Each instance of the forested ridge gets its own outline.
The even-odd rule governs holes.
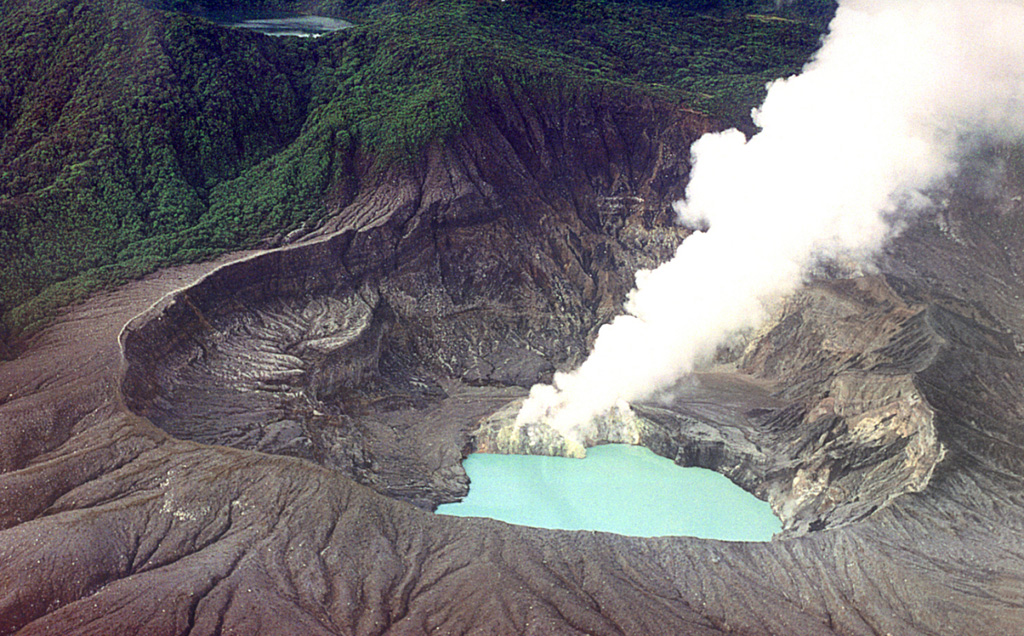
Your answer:
[[[351,158],[357,153],[378,167],[416,161],[423,149],[472,124],[472,97],[500,90],[641,94],[707,113],[724,124],[750,125],[748,114],[770,79],[795,72],[816,47],[832,3],[794,4],[781,15],[767,15],[774,3],[734,1],[730,3],[611,1],[585,0],[569,3],[479,1],[263,3],[266,8],[314,9],[360,21],[356,26],[318,39],[278,38],[216,26],[203,18],[165,9],[212,10],[237,8],[237,1],[142,3],[129,0],[6,0],[0,26],[0,255],[0,308],[3,342],[32,331],[59,308],[100,289],[165,265],[201,259],[314,225],[325,215],[331,197],[353,179]]]

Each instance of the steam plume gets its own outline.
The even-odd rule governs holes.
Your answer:
[[[645,397],[677,381],[738,330],[755,326],[762,319],[765,300],[794,291],[811,265],[826,257],[868,258],[892,233],[893,219],[928,202],[922,191],[951,176],[968,135],[1020,135],[1024,126],[1024,5],[1018,0],[842,0],[823,47],[800,75],[774,82],[754,118],[761,131],[748,140],[736,130],[703,136],[692,148],[693,169],[685,200],[675,205],[682,220],[707,224],[708,231],[687,237],[672,261],[654,270],[640,272],[623,314],[601,329],[589,358],[574,372],[557,374],[552,385],[535,385],[517,420],[521,423],[545,421],[571,438],[576,427],[619,404]]]

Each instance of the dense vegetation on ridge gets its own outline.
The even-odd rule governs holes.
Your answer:
[[[219,27],[196,16],[152,9],[132,0],[5,0],[0,30],[0,242],[0,342],[32,329],[59,308],[101,288],[170,264],[205,258],[316,222],[326,213],[325,194],[350,177],[348,158],[357,150],[380,166],[416,159],[425,147],[471,123],[470,100],[497,82],[529,91],[571,90],[580,94],[643,93],[703,111],[725,123],[749,125],[749,109],[761,98],[767,80],[795,72],[816,48],[831,2],[806,3],[793,19],[750,13],[772,8],[775,3],[737,0],[727,3],[581,0],[569,3],[457,0],[426,2],[318,2],[324,12],[362,20],[357,26],[314,40],[279,38]],[[239,2],[162,0],[159,7],[196,10],[235,9]],[[269,0],[260,6],[271,9],[312,7]]]

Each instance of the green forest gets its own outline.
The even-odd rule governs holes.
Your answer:
[[[751,129],[749,110],[762,99],[767,81],[796,72],[816,49],[834,6],[827,0],[785,5],[754,0],[706,1],[577,0],[572,2],[460,0],[383,0],[246,3],[228,0],[2,0],[0,26],[0,293],[0,342],[33,332],[59,309],[96,291],[168,265],[208,258],[320,220],[326,212],[324,192],[348,178],[346,158],[357,150],[381,167],[415,160],[430,143],[441,142],[472,122],[469,103],[496,82],[512,82],[525,91],[571,90],[583,95],[617,91],[674,100],[726,124]],[[211,11],[238,9],[242,5],[280,11],[313,11],[349,19],[357,25],[320,38],[273,37],[215,25],[202,16]]]

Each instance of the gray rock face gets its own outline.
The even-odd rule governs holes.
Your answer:
[[[682,235],[659,225],[686,172],[680,153],[706,124],[658,105],[599,104],[570,122],[564,105],[538,103],[480,105],[480,127],[401,174],[382,175],[338,207],[337,227],[312,242],[159,273],[73,308],[0,372],[0,633],[563,634],[1011,634],[1024,624],[1023,397],[1022,176],[1009,172],[982,191],[963,184],[939,219],[922,218],[881,256],[877,275],[814,281],[787,303],[724,370],[700,376],[655,402],[634,405],[639,441],[680,463],[715,468],[771,502],[786,523],[783,534],[766,544],[736,544],[679,537],[650,539],[523,528],[489,520],[442,517],[423,509],[465,493],[461,456],[496,437],[479,423],[524,395],[524,386],[580,359],[594,330],[620,303],[634,267],[666,256]]]
[[[341,210],[332,225],[358,224],[292,247],[227,265],[151,310],[126,329],[123,339],[128,366],[123,386],[127,406],[177,438],[305,458],[335,469],[375,489],[427,508],[465,496],[468,484],[460,462],[476,420],[487,414],[495,399],[513,397],[562,366],[580,362],[594,330],[622,303],[636,268],[667,257],[686,233],[667,222],[686,171],[684,158],[666,153],[666,147],[686,147],[709,123],[655,103],[639,106],[613,101],[583,106],[566,95],[556,102],[480,103],[479,126],[449,146],[433,148],[409,173],[380,177]],[[426,467],[416,454],[431,444],[444,449]],[[435,409],[438,422],[409,427],[426,409]],[[597,134],[562,114],[569,109],[598,127]],[[539,136],[534,146],[520,147],[526,129]],[[450,419],[466,409],[472,420]]]

